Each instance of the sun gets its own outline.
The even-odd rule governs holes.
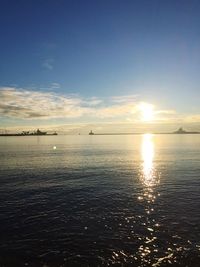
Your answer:
[[[141,113],[141,120],[146,122],[150,122],[154,120],[154,106],[151,104],[142,102],[141,104],[140,102],[139,109]]]

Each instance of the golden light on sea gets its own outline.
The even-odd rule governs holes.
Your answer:
[[[141,150],[143,163],[142,164],[142,173],[143,181],[146,186],[150,186],[154,184],[154,178],[155,176],[153,162],[155,150],[154,152],[154,146],[153,139],[152,141],[153,135],[151,134],[146,134],[144,135],[143,136],[142,145],[142,149]]]

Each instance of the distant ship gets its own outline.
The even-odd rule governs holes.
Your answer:
[[[173,132],[173,134],[199,134],[199,132],[193,132],[185,131],[182,127],[177,130],[178,131]]]
[[[47,132],[43,132],[38,129],[36,129],[38,130],[32,133],[27,135],[40,135],[38,136],[45,135],[58,135],[57,132],[51,133],[53,134],[48,134]]]
[[[0,136],[37,136],[52,135],[58,135],[56,132],[49,134],[46,132],[40,131],[38,128],[37,131],[32,132],[28,131],[23,131],[20,133],[4,133],[0,134]]]
[[[188,133],[184,130],[183,129],[182,127],[180,128],[176,131],[172,133],[180,134],[183,134]]]
[[[48,132],[43,132],[38,129],[37,130],[37,131],[32,134],[35,135],[46,135],[47,133]]]
[[[93,134],[92,129],[89,133],[89,135],[94,135],[94,132]]]

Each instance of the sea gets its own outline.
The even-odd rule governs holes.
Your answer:
[[[27,266],[36,267],[95,266],[139,266],[143,267],[176,266],[199,267],[200,263],[200,135],[145,134],[141,135],[77,135],[0,137],[0,267],[18,267]]]

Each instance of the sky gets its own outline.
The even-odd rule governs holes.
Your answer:
[[[114,131],[125,132],[174,130],[178,127],[183,126],[190,130],[200,130],[200,77],[199,73],[200,65],[200,1],[170,0],[165,1],[147,0],[86,0],[82,1],[74,0],[0,0],[0,131],[7,129],[15,130],[40,128],[53,129],[60,131],[77,133],[81,131],[86,133],[91,126],[96,131]]]

